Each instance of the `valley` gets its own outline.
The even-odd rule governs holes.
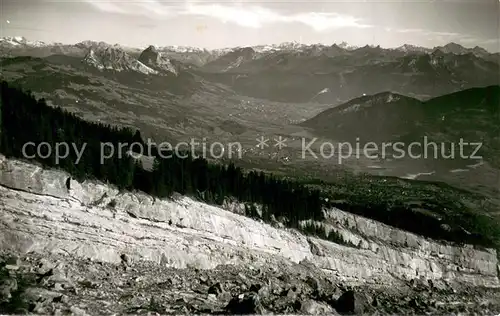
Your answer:
[[[479,47],[467,48],[455,43],[429,48],[406,45],[394,49],[371,46],[281,44],[210,50],[175,46],[135,48],[101,42],[86,41],[75,44],[31,42],[22,37],[0,39],[0,77],[2,81],[3,125],[9,155],[0,156],[1,249],[13,253],[31,253],[30,257],[19,256],[14,269],[23,271],[49,253],[52,261],[65,262],[61,256],[70,255],[73,263],[57,267],[67,275],[56,282],[81,293],[49,286],[55,277],[46,275],[44,298],[55,296],[58,310],[74,304],[94,313],[119,312],[216,313],[229,312],[258,313],[334,313],[344,311],[341,297],[352,290],[361,293],[362,312],[398,313],[443,312],[454,303],[470,312],[482,305],[497,311],[495,290],[498,286],[500,235],[500,85],[498,56]],[[178,143],[190,141],[242,145],[236,157],[205,157],[208,163],[155,162],[153,157],[140,157],[139,162],[111,160],[102,168],[95,166],[96,141],[137,140],[131,131],[140,130],[141,141]],[[19,141],[49,135],[50,141],[65,140],[90,141],[92,149],[84,159],[84,166],[54,166],[52,162],[23,160],[19,155]],[[297,282],[292,288],[271,265],[284,265],[294,281],[310,275],[323,285]],[[411,301],[397,305],[391,303],[405,298],[376,288],[377,282],[386,287],[404,286]],[[107,287],[96,275],[116,280],[124,306],[114,303],[115,289],[100,292]],[[4,92],[19,88],[18,100],[24,100],[18,109]],[[423,157],[426,142],[436,142],[435,157]],[[150,279],[151,272],[177,275],[161,282]],[[26,124],[26,135],[6,118],[7,114]],[[55,313],[46,301],[35,308],[37,313]],[[449,146],[461,141],[482,146],[466,146],[466,158],[460,148]],[[253,263],[258,277],[239,267]],[[249,292],[256,292],[264,301],[246,300]],[[129,279],[138,280],[143,273],[145,278],[123,290]],[[377,145],[368,155],[363,147],[369,143]],[[34,104],[45,121],[37,123]],[[103,305],[88,302],[102,295]],[[281,200],[264,189],[280,191]],[[391,144],[401,142],[404,155]],[[155,289],[155,295],[143,292],[146,287]],[[175,289],[167,293],[162,287],[166,284]],[[372,297],[381,296],[378,308]],[[200,279],[191,284],[187,279],[192,276]],[[192,290],[180,289],[185,282]],[[410,151],[409,144],[421,144]]]
[[[468,87],[483,87],[498,84],[499,64],[494,62],[496,56],[477,49],[467,49],[454,43],[425,51],[413,46],[390,50],[377,47],[346,48],[339,46],[291,45],[240,48],[215,51],[170,47],[163,48],[147,47],[144,51],[88,41],[73,45],[9,45],[4,41],[1,46],[14,58],[2,58],[2,78],[31,91],[51,104],[71,111],[88,120],[140,128],[143,135],[157,142],[168,141],[174,143],[192,140],[224,143],[239,142],[244,150],[237,164],[259,166],[260,170],[288,172],[300,176],[316,177],[325,180],[335,179],[337,172],[365,173],[377,176],[391,176],[441,181],[483,193],[491,200],[498,200],[498,120],[498,91],[467,90]],[[357,136],[363,143],[370,142],[378,143],[421,141],[426,136],[440,145],[449,147],[449,141],[457,142],[461,135],[466,141],[484,143],[480,155],[486,153],[485,159],[415,159],[408,157],[394,159],[389,152],[374,159],[354,153],[343,159],[336,154],[332,157],[315,157],[304,151],[304,145],[317,139],[311,147],[312,152],[319,153],[321,144],[328,143],[335,145],[347,141],[354,147]],[[147,55],[150,65],[176,65],[176,71],[146,74],[138,70],[122,71],[123,65],[132,60],[139,60]],[[476,133],[484,127],[467,124],[470,118],[466,112],[454,114],[462,99],[470,99],[467,111],[477,120],[489,124],[485,136]],[[101,70],[88,60],[89,51],[96,51],[109,60],[109,70]],[[447,126],[455,135],[445,136],[438,124],[447,116],[456,126]],[[364,102],[375,104],[340,116],[343,110]],[[280,136],[286,139],[286,147],[275,149],[273,139]],[[262,136],[270,140],[268,148],[259,149],[257,139]],[[196,65],[185,61],[194,57],[200,60]],[[466,126],[470,131],[453,132]],[[465,91],[455,95],[450,94],[459,90]],[[415,135],[401,136],[409,131]],[[434,107],[442,110],[430,113]]]

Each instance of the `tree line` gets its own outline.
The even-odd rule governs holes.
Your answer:
[[[393,196],[379,201],[372,196],[364,198],[357,183],[360,179],[355,179],[356,186],[350,189],[357,198],[353,200],[345,197],[339,200],[325,201],[317,186],[312,187],[297,180],[285,180],[268,173],[244,170],[231,163],[225,165],[209,162],[203,158],[194,158],[187,152],[174,155],[155,148],[151,151],[154,161],[152,169],[144,168],[140,160],[135,159],[126,153],[124,148],[117,152],[120,143],[140,143],[146,147],[140,131],[84,120],[60,108],[48,106],[44,99],[36,99],[31,93],[2,81],[0,103],[0,152],[8,157],[24,159],[28,156],[45,166],[61,168],[80,181],[87,179],[98,180],[115,185],[121,190],[140,191],[161,198],[171,197],[175,192],[192,197],[210,204],[221,205],[229,198],[244,204],[245,215],[273,224],[278,219],[289,228],[297,228],[306,234],[348,245],[339,234],[333,231],[327,234],[322,226],[299,223],[304,220],[320,221],[324,219],[323,209],[336,207],[349,212],[377,220],[392,226],[432,238],[461,243],[466,242],[479,245],[495,246],[498,232],[492,233],[491,224],[485,216],[463,211],[458,223],[450,219],[456,229],[448,230],[442,228],[443,222],[431,216],[416,212],[404,204],[392,205]],[[54,155],[48,155],[46,146],[38,155],[32,145],[23,155],[23,145],[28,142],[39,144],[43,142],[54,148],[57,143],[74,144],[78,149],[87,144],[80,158],[73,149],[66,158],[57,162]],[[115,154],[101,163],[102,143],[111,143],[115,149]],[[328,193],[331,198],[338,194]]]
[[[123,190],[139,190],[151,195],[163,198],[172,196],[174,192],[194,197],[211,204],[222,205],[227,197],[249,205],[260,205],[261,211],[257,213],[254,206],[250,207],[252,215],[268,221],[272,218],[286,218],[289,227],[299,228],[299,221],[307,219],[321,220],[323,216],[323,204],[319,190],[308,188],[296,181],[280,179],[272,175],[253,171],[247,172],[231,163],[227,165],[211,163],[202,158],[194,158],[187,152],[182,155],[169,155],[161,151],[162,159],[158,148],[153,149],[154,164],[151,170],[145,169],[140,160],[135,159],[126,153],[124,148],[117,152],[118,144],[138,142],[146,146],[139,131],[128,128],[122,128],[101,123],[86,121],[69,112],[57,107],[49,107],[44,99],[36,99],[31,93],[2,81],[1,86],[1,101],[0,105],[1,121],[0,151],[8,157],[27,159],[23,152],[23,145],[29,142],[37,144],[44,142],[54,148],[57,143],[75,144],[78,149],[87,144],[80,159],[76,165],[77,152],[71,150],[69,156],[56,163],[55,155],[51,155],[44,149],[39,156],[33,146],[25,148],[25,153],[46,167],[56,167],[65,170],[78,180],[93,179],[113,184]],[[113,156],[101,163],[102,142],[114,144],[115,152]]]

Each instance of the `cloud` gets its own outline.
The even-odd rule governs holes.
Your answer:
[[[323,31],[331,29],[335,29],[347,27],[358,28],[369,28],[373,26],[361,23],[361,20],[356,18],[352,16],[345,15],[341,15],[336,13],[316,13],[312,12],[312,13],[301,14],[289,17],[291,21],[300,22],[307,25],[311,27],[317,31]]]
[[[431,31],[418,28],[398,29],[394,29],[386,28],[387,31],[394,31],[398,33],[409,33],[418,34],[426,36],[447,37],[454,37],[463,36],[462,34],[454,32],[453,32]]]
[[[425,33],[426,31],[422,29],[417,28],[401,29],[396,29],[394,30],[390,28],[387,29],[390,31],[394,31],[398,33]]]
[[[455,32],[441,31],[434,31],[417,28],[396,29],[390,28],[385,28],[385,31],[390,32],[402,34],[407,34],[407,36],[413,36],[425,38],[432,41],[445,42],[449,42],[453,41],[458,42],[468,43],[476,42],[478,39],[472,36],[465,34]]]
[[[384,27],[384,31],[389,32],[402,34],[406,34],[410,37],[419,37],[424,38],[433,42],[438,42],[445,43],[454,42],[459,43],[465,45],[487,45],[499,43],[499,39],[487,39],[476,36],[469,34],[453,32],[445,31],[434,31],[418,28],[413,28],[399,29],[388,27]]]
[[[9,20],[8,26],[4,26],[7,28],[5,29],[12,30],[28,31],[43,32],[52,32],[54,31],[42,28],[33,27],[15,26],[17,25],[12,26],[13,22]]]
[[[466,35],[454,32],[426,32],[426,36],[427,35],[442,37],[446,38],[447,37],[465,37]]]
[[[223,5],[219,4],[205,4],[201,5],[197,4],[189,4],[183,14],[210,17],[215,18],[225,23],[229,22],[237,24],[242,26],[256,28],[262,27],[265,24],[276,22],[286,22],[286,17],[280,15],[271,10],[257,6],[244,6],[240,5],[236,6]]]
[[[158,25],[153,23],[140,23],[142,24],[137,24],[138,29],[139,28],[147,29],[151,30],[149,29],[154,29],[158,27]]]
[[[488,39],[473,37],[464,37],[459,40],[460,43],[471,45],[485,45],[487,46],[496,44],[497,47],[500,42],[500,41],[498,38]]]
[[[231,23],[250,28],[260,28],[266,25],[274,23],[299,23],[306,25],[319,32],[332,29],[345,28],[367,28],[372,26],[364,23],[358,18],[348,15],[344,15],[333,12],[307,12],[295,14],[282,14],[278,12],[262,6],[239,2],[235,3],[222,2],[218,3],[208,2],[200,2],[186,1],[182,3],[171,1],[149,0],[128,2],[121,0],[102,2],[104,1],[84,0],[99,10],[104,12],[121,14],[138,15],[161,18],[184,15],[207,17],[213,18],[226,23]]]
[[[459,33],[455,32],[439,31],[433,31],[421,29],[394,29],[386,28],[386,31],[391,31],[399,33],[411,33],[417,35],[423,36],[430,40],[434,42],[440,42],[445,43],[454,42],[469,46],[478,45],[494,45],[500,43],[500,40],[496,38],[483,38],[469,34]]]
[[[498,38],[491,38],[493,39],[488,39],[481,41],[480,42],[480,43],[485,44],[498,44],[500,41]]]
[[[385,30],[389,32],[404,33],[409,33],[419,35],[429,36],[431,37],[433,36],[442,38],[449,37],[463,37],[466,35],[454,32],[445,32],[433,31],[421,29],[397,29],[385,28]]]
[[[117,0],[113,1],[111,0],[105,1],[83,0],[102,12],[119,14],[130,15],[142,15],[154,18],[155,17],[165,17],[172,16],[179,12],[179,2],[168,2],[153,0],[145,0],[127,1]]]

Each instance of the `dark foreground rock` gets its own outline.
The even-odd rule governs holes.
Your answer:
[[[242,267],[226,265],[212,270],[200,270],[192,268],[179,270],[148,263],[125,263],[118,265],[77,259],[70,256],[52,256],[46,259],[33,254],[21,257],[2,255],[0,262],[0,314],[87,315],[134,314],[298,314],[321,315],[373,314],[382,315],[390,314],[409,315],[413,314],[480,315],[491,315],[500,313],[500,294],[498,290],[470,288],[456,289],[445,288],[439,289],[413,283],[390,288],[348,287],[332,282],[327,273],[313,270],[308,266],[300,264],[287,268],[277,267],[260,268],[249,266]]]
[[[335,303],[335,309],[339,312],[343,314],[363,314],[369,312],[372,308],[372,304],[370,304],[370,301],[366,294],[362,292],[357,292],[352,290],[348,290],[341,295]]]

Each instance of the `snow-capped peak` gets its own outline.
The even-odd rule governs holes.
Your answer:
[[[360,48],[357,46],[350,45],[346,42],[344,41],[339,44],[337,44],[338,47],[348,50],[354,50]]]
[[[4,37],[0,38],[0,44],[5,44],[13,46],[29,46],[38,47],[51,45],[41,41],[28,41],[25,37],[19,36],[6,36],[8,37]]]
[[[290,42],[285,42],[277,44],[262,45],[252,46],[252,47],[256,52],[260,53],[274,51],[300,51],[311,47],[315,45],[312,45],[300,43],[296,41],[292,41]]]
[[[396,48],[396,50],[404,52],[430,52],[431,50],[427,48],[413,45],[409,44],[405,44],[401,46]]]
[[[205,49],[188,46],[171,45],[169,46],[149,45],[154,47],[158,50],[161,51],[168,51],[180,53],[196,53],[205,51]]]
[[[279,44],[261,45],[252,47],[258,52],[274,51],[291,50],[301,51],[302,50],[316,47],[317,48],[326,48],[330,46],[322,44],[306,44],[295,41],[285,42]],[[349,50],[353,50],[359,47],[349,45],[345,42],[341,42],[340,44],[333,44],[343,49]]]

